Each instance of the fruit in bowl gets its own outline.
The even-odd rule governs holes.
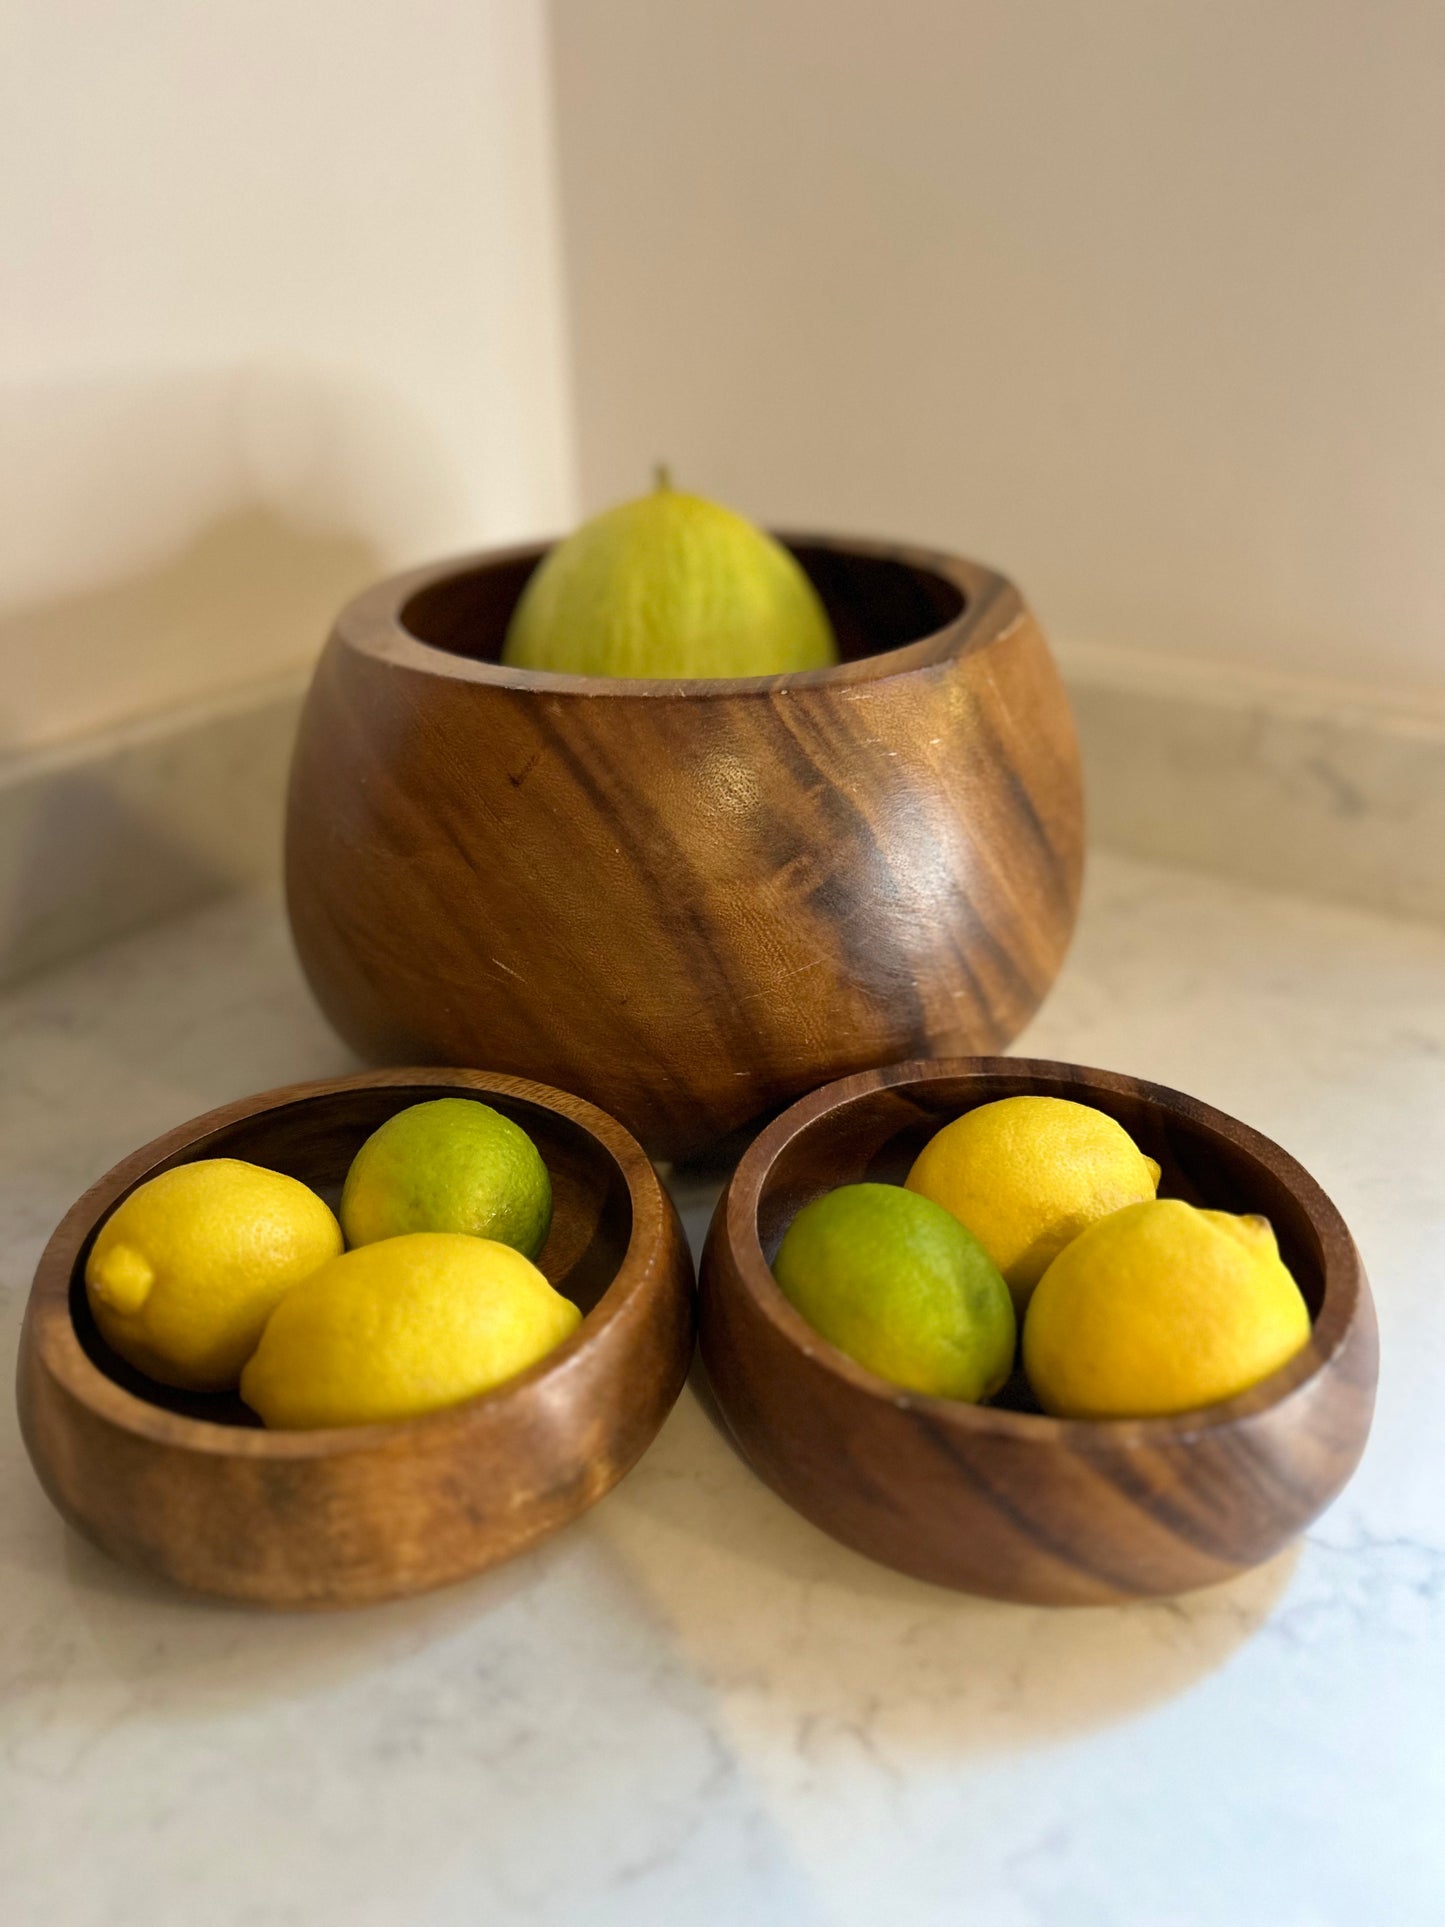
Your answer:
[[[808,577],[785,547],[741,516],[709,500],[673,489],[665,469],[659,469],[654,491],[595,516],[549,553],[529,581],[511,618],[501,659],[511,667],[611,677],[660,678],[750,677],[826,667],[838,659],[828,614]]]
[[[339,1213],[347,1244],[354,1247],[413,1232],[456,1232],[498,1241],[533,1260],[544,1246],[552,1216],[552,1190],[547,1168],[534,1143],[521,1127],[481,1101],[465,1098],[440,1098],[407,1107],[382,1124],[364,1143],[348,1170]]]
[[[299,956],[326,1013],[361,1054],[383,1063],[474,1063],[563,1088],[606,1108],[658,1158],[691,1157],[830,1078],[908,1057],[977,1054],[1009,1041],[1049,989],[1074,922],[1082,858],[1079,769],[1068,705],[1043,639],[1012,584],[963,558],[865,540],[798,535],[782,542],[826,607],[840,661],[790,674],[677,676],[692,663],[648,660],[646,677],[566,673],[576,656],[522,669],[519,605],[561,552],[542,544],[444,561],[374,585],[340,614],[307,698],[292,767],[287,830],[287,898]],[[777,672],[797,656],[748,663]]]
[[[241,1396],[272,1428],[305,1429],[407,1418],[451,1405],[505,1382],[547,1355],[576,1329],[582,1314],[519,1251],[492,1240],[456,1233],[417,1232],[369,1243],[333,1260],[287,1294],[272,1315],[241,1379]]]
[[[1114,1119],[1093,1107],[1049,1096],[1022,1095],[977,1106],[937,1131],[913,1163],[903,1187],[866,1183],[840,1187],[804,1205],[785,1232],[772,1266],[778,1287],[818,1332],[860,1364],[905,1389],[980,1403],[996,1395],[1010,1378],[1015,1358],[1015,1305],[1021,1326],[1021,1360],[1029,1391],[1049,1415],[1087,1419],[1159,1417],[1231,1399],[1288,1363],[1310,1340],[1310,1314],[1265,1218],[1213,1210],[1155,1195],[1161,1172]]]
[[[1048,1268],[1031,1300],[1024,1325],[1023,1362],[1028,1381],[1045,1410],[1058,1416],[1089,1418],[1161,1416],[1204,1407],[1241,1393],[1289,1361],[1309,1341],[1310,1318],[1300,1290],[1280,1257],[1272,1228],[1264,1217],[1197,1208],[1179,1199],[1161,1199],[1130,1206],[1095,1222],[1064,1249]]]
[[[234,1386],[269,1317],[285,1292],[343,1249],[342,1231],[325,1203],[304,1184],[283,1174],[234,1158],[196,1160],[161,1173],[132,1192],[101,1228],[86,1262],[85,1281],[90,1310],[106,1343],[133,1367],[167,1385],[210,1393]]]
[[[551,1177],[536,1146],[521,1127],[478,1099],[443,1097],[399,1110],[368,1137],[350,1162],[338,1223],[323,1199],[298,1179],[239,1159],[208,1159],[177,1166],[140,1185],[102,1226],[85,1269],[88,1300],[100,1334],[129,1364],[161,1383],[206,1392],[236,1389],[268,1425],[290,1429],[360,1424],[433,1412],[495,1387],[535,1364],[575,1331],[582,1314],[532,1262],[546,1242],[552,1207]]]
[[[1028,1095],[995,1101],[965,1113],[934,1135],[916,1160],[905,1181],[908,1188],[942,1205],[980,1238],[1001,1270],[1022,1316],[1036,1285],[1059,1252],[1091,1223],[1116,1210],[1154,1197],[1160,1179],[1160,1165],[1142,1154],[1119,1123],[1094,1107],[1050,1096]]]
[[[805,1206],[790,1225],[774,1261],[774,1274],[785,1294],[820,1333],[860,1363],[903,1387],[930,1394],[980,1402],[1001,1389],[1013,1365],[1016,1326],[1013,1307],[1005,1281],[979,1241],[948,1211],[913,1192],[891,1185],[863,1183],[839,1188]]]

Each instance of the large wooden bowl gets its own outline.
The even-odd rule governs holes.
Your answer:
[[[822,1529],[877,1560],[928,1580],[997,1598],[1043,1603],[1097,1604],[1179,1592],[1228,1578],[1281,1550],[1340,1491],[1360,1458],[1371,1420],[1377,1364],[1375,1313],[1359,1256],[1338,1211],[1307,1173],[1274,1143],[1222,1113],[1170,1089],[1060,1063],[999,1058],[907,1064],[842,1080],[789,1108],[749,1148],[718,1206],[703,1259],[701,1289],[701,1350],[719,1405],[744,1453],[766,1482]],[[947,1120],[983,1102],[1024,1093],[1052,1094],[1097,1106],[1117,1119],[1162,1167],[1161,1193],[1217,1208],[1267,1215],[1312,1311],[1313,1336],[1305,1352],[1243,1396],[1168,1420],[1074,1421],[905,1393],[857,1365],[822,1339],[780,1294],[768,1264],[800,1206],[832,1187],[865,1179],[900,1183],[921,1145]]]
[[[71,1524],[114,1555],[198,1591],[275,1606],[344,1606],[435,1587],[511,1556],[569,1521],[604,1495],[648,1446],[680,1391],[692,1352],[691,1261],[672,1205],[640,1147],[614,1121],[583,1102],[530,1082],[472,1072],[400,1070],[297,1086],[231,1104],[170,1132],[117,1165],[75,1204],[50,1241],[37,1272],[22,1333],[17,1391],[25,1444],[48,1494]],[[432,1097],[473,1093],[520,1123],[536,1141],[554,1181],[554,1223],[539,1266],[586,1314],[572,1338],[525,1374],[465,1404],[414,1421],[302,1432],[266,1432],[237,1398],[176,1393],[132,1371],[104,1345],[89,1314],[83,1283],[84,1260],[103,1220],[140,1182],[173,1165],[207,1156],[241,1157],[298,1176],[336,1204],[349,1161],[369,1133],[397,1110]]]
[[[287,830],[288,902],[300,960],[327,1016],[360,1053],[378,1061],[482,1063],[573,1089],[617,1115],[656,1156],[692,1153],[831,1077],[902,1057],[1000,1049],[1025,1022],[1055,978],[1076,917],[1082,843],[1080,785],[1072,718],[1043,639],[1012,586],[986,569],[950,556],[859,542],[788,538],[831,610],[845,659],[837,668],[772,678],[689,682],[613,680],[506,669],[496,662],[509,616],[542,548],[455,560],[378,584],[341,613],[307,700],[292,771]]]

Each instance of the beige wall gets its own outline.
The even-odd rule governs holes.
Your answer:
[[[1440,698],[1445,686],[1445,16],[1440,0],[1095,0],[966,0],[554,0],[553,21],[584,501],[591,507],[638,489],[659,455],[687,482],[770,520],[895,533],[962,548],[1014,572],[1059,639],[1171,658],[1232,659],[1266,670]]]
[[[139,8],[92,0],[15,0],[0,25],[0,749],[40,744],[296,667],[315,652],[334,606],[376,571],[439,550],[559,524],[573,509],[542,6],[529,0],[155,0]]]

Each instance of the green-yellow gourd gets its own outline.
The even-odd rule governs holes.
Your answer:
[[[593,676],[648,678],[702,678],[768,675],[825,667],[838,660],[835,639],[821,600],[799,564],[782,545],[728,508],[673,488],[662,469],[652,493],[613,508],[590,520],[546,556],[527,584],[508,629],[501,660],[510,666]]]

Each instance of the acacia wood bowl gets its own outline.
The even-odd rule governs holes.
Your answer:
[[[329,1608],[435,1588],[509,1557],[570,1521],[607,1492],[649,1445],[681,1389],[693,1350],[692,1265],[673,1206],[639,1145],[612,1119],[581,1100],[530,1082],[470,1071],[398,1070],[293,1086],[227,1105],[168,1133],[118,1164],[74,1205],[42,1254],[22,1330],[17,1391],[24,1442],[48,1495],[73,1526],[113,1555],[198,1591],[274,1606]],[[82,1282],[87,1253],[104,1219],[140,1182],[174,1165],[213,1155],[243,1158],[303,1179],[335,1206],[350,1161],[368,1134],[399,1109],[433,1097],[472,1093],[524,1126],[538,1146],[553,1179],[554,1219],[539,1267],[585,1314],[575,1334],[526,1373],[468,1402],[416,1420],[311,1431],[266,1431],[235,1395],[185,1394],[157,1384],[123,1363],[99,1338]]]
[[[1337,1209],[1297,1162],[1259,1133],[1187,1095],[1123,1076],[1044,1060],[983,1058],[906,1064],[841,1080],[791,1106],[746,1151],[716,1210],[703,1259],[700,1302],[702,1356],[720,1408],[745,1456],[768,1484],[817,1526],[874,1559],[924,1579],[996,1598],[1037,1603],[1098,1604],[1177,1593],[1228,1578],[1280,1551],[1338,1494],[1360,1460],[1371,1420],[1378,1344],[1371,1294],[1357,1251]],[[952,1117],[990,1100],[1031,1092],[1073,1099],[1111,1114],[1162,1167],[1161,1194],[1233,1212],[1265,1214],[1312,1311],[1312,1340],[1300,1355],[1247,1393],[1193,1413],[1163,1419],[1084,1421],[906,1393],[853,1362],[811,1328],[779,1291],[768,1265],[797,1210],[823,1192],[856,1181],[902,1182],[921,1145]],[[1031,1402],[1020,1375],[1000,1397],[1023,1407]]]
[[[1054,980],[1075,922],[1083,851],[1078,751],[1067,702],[1042,636],[1010,583],[958,557],[877,543],[786,537],[828,606],[844,658],[837,667],[769,678],[692,681],[580,677],[502,667],[497,659],[514,604],[545,549],[535,546],[454,560],[379,583],[341,612],[303,710],[289,790],[286,869],[289,911],[299,956],[323,1011],[355,1049],[375,1061],[482,1063],[572,1089],[609,1109],[657,1156],[691,1155],[829,1078],[901,1057],[1000,1049],[1026,1021]]]

